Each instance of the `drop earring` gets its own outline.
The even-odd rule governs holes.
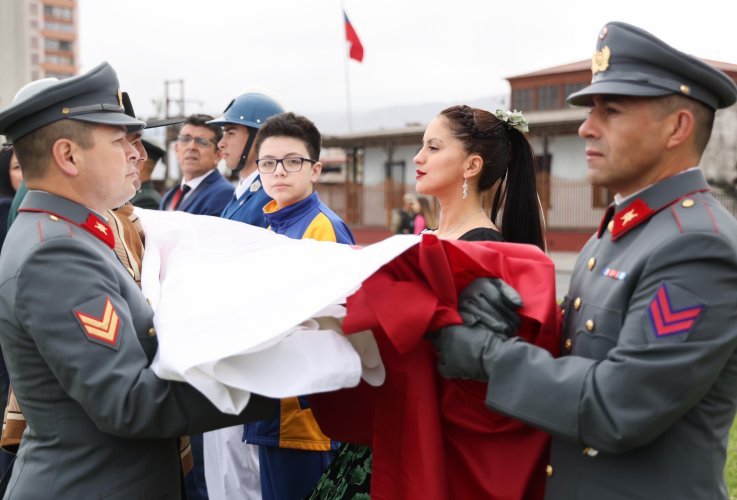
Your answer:
[[[464,178],[464,180],[462,188],[463,189],[462,196],[463,199],[467,199],[468,197],[468,183],[466,178]]]

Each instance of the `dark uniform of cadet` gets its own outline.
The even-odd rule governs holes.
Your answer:
[[[15,392],[27,425],[5,498],[34,499],[58,499],[107,498],[113,499],[178,498],[181,494],[177,436],[235,424],[252,418],[267,418],[273,415],[274,402],[255,396],[240,416],[222,414],[198,391],[187,384],[160,380],[149,367],[158,347],[152,309],[132,278],[115,256],[112,230],[103,216],[84,206],[49,192],[30,190],[21,205],[19,215],[7,236],[15,250],[0,257],[0,339]],[[95,124],[124,125],[131,131],[144,125],[124,114],[115,71],[105,62],[84,75],[59,82],[34,82],[38,87],[0,112],[0,131],[15,141],[48,124],[63,119],[77,119]]]
[[[699,168],[691,168],[661,180],[609,207],[598,231],[581,250],[564,303],[563,357],[555,360],[543,350],[513,339],[487,337],[478,357],[465,356],[465,366],[480,360],[489,382],[486,402],[489,407],[552,433],[553,437],[545,498],[561,500],[727,499],[723,475],[728,434],[734,418],[737,395],[737,222],[713,197]],[[593,64],[593,84],[568,98],[573,105],[588,105],[596,94],[650,97],[674,94],[694,99],[714,110],[735,104],[737,88],[729,77],[697,59],[677,51],[641,29],[621,23],[610,23],[601,31]],[[436,342],[440,352],[440,370],[455,377],[463,365],[451,335],[460,331],[446,330]]]

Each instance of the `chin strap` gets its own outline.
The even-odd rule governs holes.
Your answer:
[[[239,173],[246,165],[249,154],[254,141],[258,131],[259,130],[252,127],[246,127],[249,133],[249,136],[245,145],[239,162],[237,166],[234,170],[235,173]]]

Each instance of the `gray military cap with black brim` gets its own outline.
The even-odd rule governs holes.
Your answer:
[[[701,60],[677,50],[651,34],[637,27],[621,22],[610,22],[602,28],[599,34],[596,51],[592,59],[592,80],[589,86],[570,95],[567,100],[570,104],[578,106],[590,106],[594,95],[615,95],[649,97],[663,96],[673,94],[682,95],[701,102],[713,110],[730,106],[737,101],[737,85],[729,76]]]
[[[129,133],[144,128],[144,123],[126,114],[117,76],[114,70],[108,63],[104,62],[84,74],[60,81],[54,78],[46,78],[29,83],[17,93],[12,104],[0,112],[0,133],[5,135],[13,142],[42,127],[63,119],[69,119],[96,124],[124,126]]]

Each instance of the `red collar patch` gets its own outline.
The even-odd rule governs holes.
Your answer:
[[[19,212],[24,212],[47,213],[64,220],[87,231],[107,245],[111,249],[115,249],[115,242],[113,233],[111,227],[105,222],[92,213],[89,214],[87,220],[82,224],[76,222],[70,219],[49,210],[32,208],[27,208],[23,209],[19,209]]]
[[[652,209],[642,199],[638,198],[621,211],[615,214],[613,218],[614,222],[612,230],[612,240],[616,240],[624,234],[649,218],[657,212]]]
[[[92,213],[90,213],[85,223],[84,223],[79,226],[86,230],[102,241],[113,250],[115,247],[115,242],[113,233],[111,228],[108,224],[97,217]]]
[[[611,218],[612,221],[612,240],[615,241],[629,231],[650,218],[655,214],[684,198],[692,195],[696,193],[709,191],[709,188],[702,188],[683,194],[663,205],[654,209],[649,206],[643,199],[638,198],[624,209],[616,213],[616,205],[610,205],[600,223],[597,234],[597,238],[601,238]]]

